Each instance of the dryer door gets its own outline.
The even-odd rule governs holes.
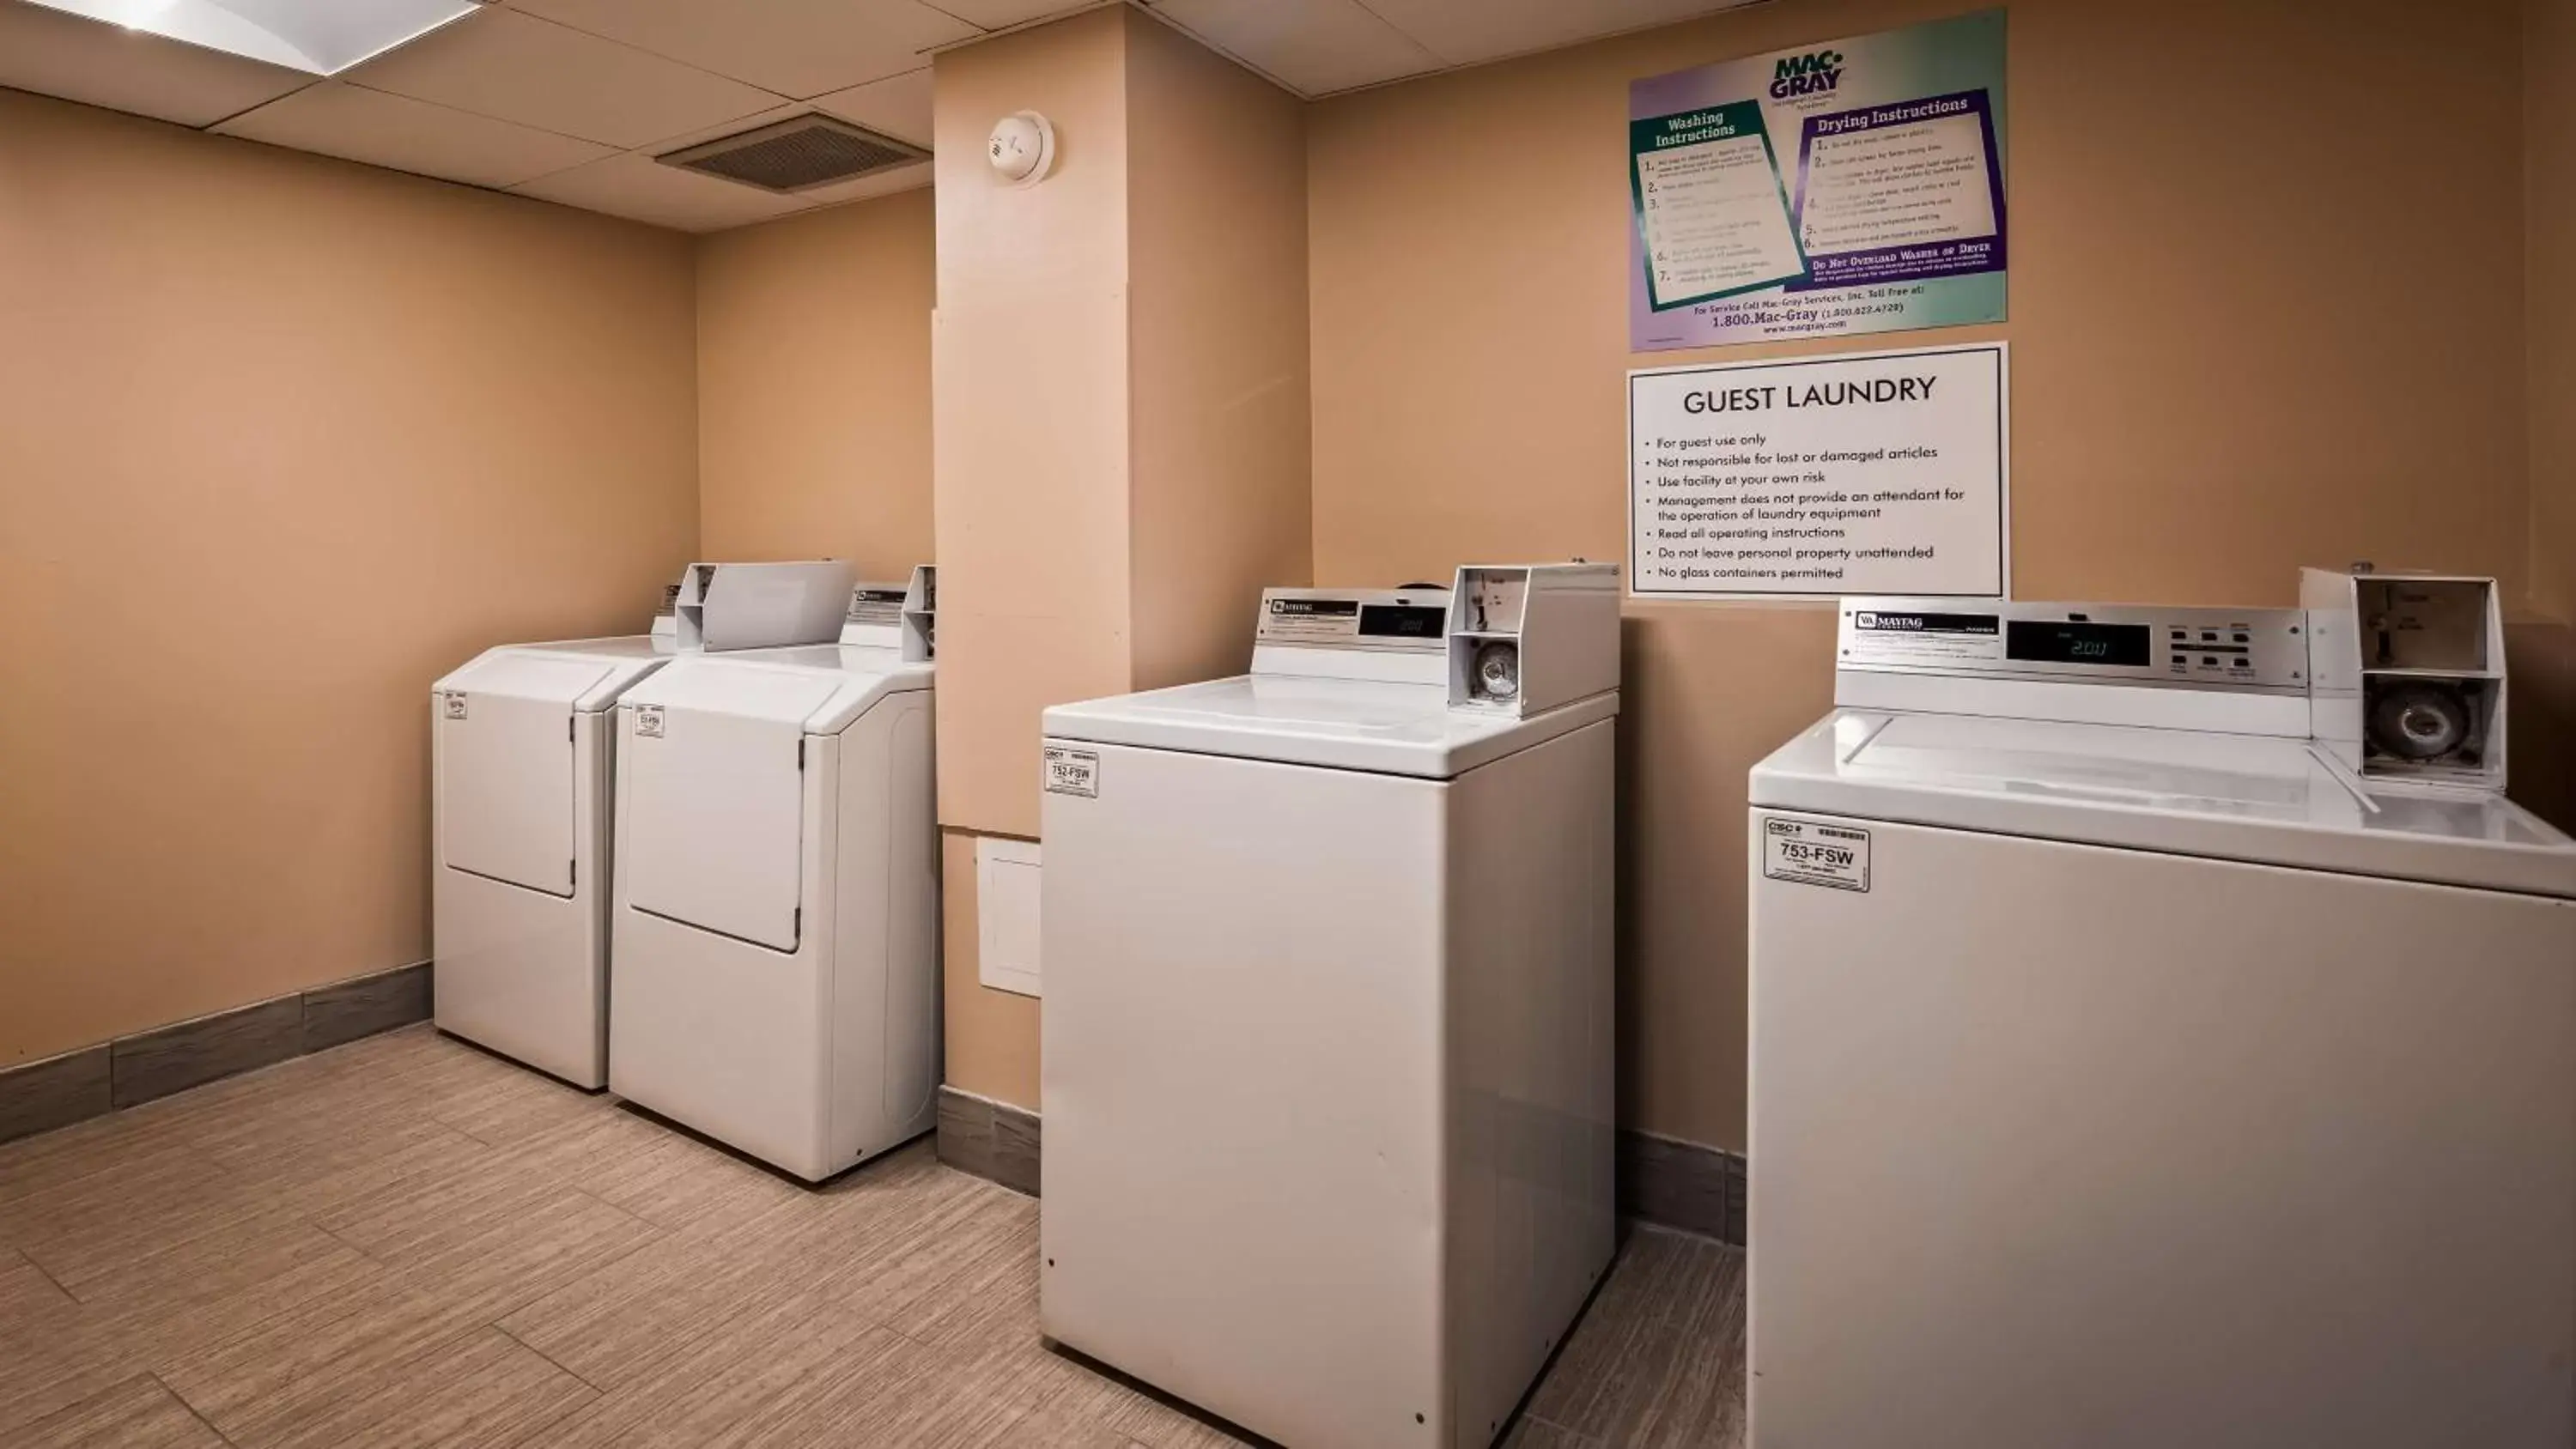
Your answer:
[[[573,704],[609,674],[611,663],[501,653],[484,658],[448,679],[437,692],[439,851],[444,866],[563,897],[572,896],[575,843]]]
[[[618,862],[625,899],[638,910],[781,951],[795,951],[800,941],[804,819],[803,722],[845,682],[837,676],[740,666],[666,670],[628,708],[618,767],[628,777],[624,793],[626,856]]]

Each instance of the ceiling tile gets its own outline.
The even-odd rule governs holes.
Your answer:
[[[13,0],[0,0],[0,85],[202,128],[311,83],[315,77],[302,72],[201,48]]]
[[[977,29],[919,0],[673,0],[508,0],[513,7],[793,98],[811,97],[920,68],[925,50],[975,37]]]
[[[1586,0],[1579,5],[1560,0],[1365,0],[1371,10],[1449,63],[1465,65],[1563,46],[1589,39],[1670,23],[1730,8],[1749,0]]]
[[[932,74],[928,66],[907,74],[820,96],[811,103],[815,107],[865,127],[928,149],[932,143]]]
[[[661,164],[644,153],[630,151],[509,188],[515,193],[686,231],[710,231],[793,213],[811,205],[804,197],[781,197],[752,187],[709,178]]]
[[[400,96],[329,81],[305,89],[217,126],[219,133],[481,186],[505,187],[615,153],[612,148]]]
[[[933,162],[923,161],[894,168],[851,181],[816,188],[799,194],[806,201],[818,207],[873,198],[928,186],[932,184]]]
[[[985,30],[998,30],[1052,16],[1072,13],[1095,7],[1099,0],[935,0],[937,8]]]
[[[1440,69],[1443,60],[1354,0],[1159,0],[1155,11],[1198,38],[1264,72],[1295,91],[1310,97]]]
[[[644,145],[676,132],[712,125],[776,106],[779,96],[621,44],[509,9],[490,7],[345,73],[356,84],[621,148]]]

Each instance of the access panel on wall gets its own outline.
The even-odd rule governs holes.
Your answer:
[[[2008,593],[2008,382],[2006,345],[1996,342],[1935,349],[1844,354],[1634,371],[1629,375],[1631,595],[1687,598],[1882,595],[1992,597]]]
[[[1635,81],[1630,86],[1629,182],[1632,196],[1631,349],[1640,351],[2001,321],[2006,299],[2004,11],[1996,10],[1874,35],[1837,40]]]

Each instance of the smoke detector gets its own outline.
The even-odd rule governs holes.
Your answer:
[[[928,158],[928,151],[826,115],[809,113],[684,148],[655,158],[663,164],[782,195],[859,178]]]

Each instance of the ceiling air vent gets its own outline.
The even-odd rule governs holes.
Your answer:
[[[807,114],[678,150],[656,158],[664,164],[785,195],[849,180],[925,159],[929,152],[822,114]]]

